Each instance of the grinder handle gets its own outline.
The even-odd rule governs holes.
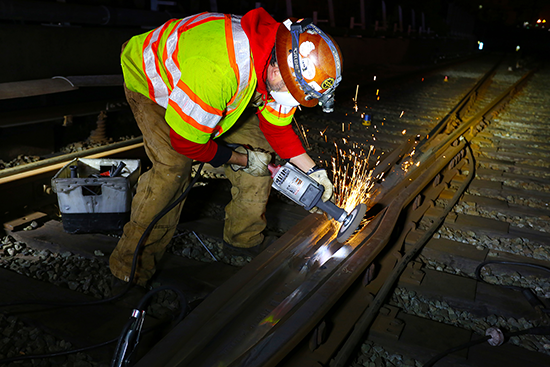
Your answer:
[[[325,203],[321,200],[320,200],[314,205],[323,211],[331,216],[338,221],[341,222],[345,219],[348,214],[345,210],[340,208],[328,199]]]

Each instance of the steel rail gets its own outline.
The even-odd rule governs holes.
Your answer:
[[[485,75],[476,82],[476,84],[459,102],[428,134],[426,139],[421,142],[418,147],[419,149],[433,137],[443,132],[446,132],[455,127],[462,122],[464,116],[468,111],[483,95],[483,94],[489,86],[492,81],[492,79],[496,73],[498,66],[503,62],[504,56],[500,61],[495,64]]]
[[[358,320],[351,333],[335,357],[330,363],[330,367],[341,367],[345,365],[349,359],[354,349],[361,340],[368,329],[372,324],[380,308],[388,297],[389,293],[410,261],[415,257],[437,229],[444,221],[447,215],[463,194],[475,176],[473,155],[469,146],[464,140],[460,145],[460,149],[467,149],[470,169],[468,177],[456,191],[451,201],[446,207],[442,215],[433,222],[428,231],[425,231],[412,247],[407,250],[394,267],[392,271],[376,294],[374,299]],[[396,241],[396,247],[402,248],[407,232],[403,237]]]
[[[376,166],[373,172],[372,176],[379,179],[386,177],[390,170],[394,167],[416,146],[416,149],[423,150],[425,145],[434,140],[434,137],[447,130],[451,126],[457,127],[457,122],[462,122],[463,117],[477,100],[482,96],[484,92],[490,85],[498,67],[502,63],[502,58],[487,72],[475,84],[461,99],[441,121],[423,138],[419,136],[411,137],[395,149]]]
[[[404,170],[400,164],[408,157],[413,158],[410,153],[414,153],[415,163],[423,166],[443,157],[443,153],[449,143],[457,140],[462,134],[469,139],[476,134],[472,131],[469,135],[464,135],[467,130],[482,129],[482,125],[487,125],[482,121],[487,120],[506,104],[510,100],[514,93],[523,87],[529,78],[537,69],[533,69],[528,72],[512,86],[502,93],[480,112],[458,125],[454,125],[455,130],[450,132],[442,127],[450,126],[447,120],[439,128],[440,133],[424,139],[410,137],[408,141],[403,143],[399,149],[399,156],[395,157],[391,154],[379,164],[381,172],[375,171],[372,175],[379,180],[375,187],[375,194],[370,203],[371,207],[375,205],[386,206],[392,198],[418,176],[422,172],[416,165],[412,165],[408,171]],[[486,88],[486,84],[492,82],[488,76],[494,75],[492,70],[483,77],[485,85],[476,84],[475,90]],[[465,109],[470,107],[461,103]],[[463,110],[455,112],[462,115]],[[383,169],[384,174],[380,175]],[[405,175],[407,179],[402,179]]]
[[[435,140],[435,144],[426,150],[427,154],[435,155],[438,160],[442,157],[451,155],[452,159],[447,160],[449,170],[455,169],[461,159],[469,155],[468,179],[464,180],[450,202],[442,213],[433,223],[429,230],[424,232],[411,248],[407,249],[403,257],[399,260],[372,302],[361,316],[350,335],[330,364],[331,367],[340,367],[345,365],[355,347],[359,342],[374,320],[381,305],[388,295],[391,288],[405,268],[407,264],[419,251],[428,240],[436,229],[442,224],[450,210],[458,201],[460,197],[474,177],[475,164],[473,155],[468,142],[490,122],[490,118],[495,117],[498,113],[515,95],[526,83],[536,70],[532,70],[527,73],[513,85],[495,99],[481,111],[458,127],[443,141]],[[467,154],[454,154],[448,150],[453,147],[458,147],[460,152],[467,152]],[[398,246],[406,239],[404,235],[397,242]],[[419,224],[420,218],[416,218],[415,222]]]
[[[48,172],[60,169],[75,158],[99,158],[143,147],[143,137],[131,139],[122,142],[118,142],[77,152],[61,155],[22,165],[0,170],[0,184],[16,181],[24,178],[31,177],[39,173]]]
[[[454,133],[434,140],[427,145],[430,149],[419,156],[419,166],[404,175],[402,170],[392,170],[388,176],[394,175],[399,176],[377,201],[387,203],[382,211],[356,235],[341,247],[335,244],[334,231],[329,221],[318,215],[310,215],[288,232],[221,287],[217,289],[185,319],[138,362],[136,366],[272,366],[276,365],[302,340],[312,331],[333,308],[351,285],[355,283],[390,241],[395,227],[404,209],[411,204],[430,183],[441,184],[438,178],[445,169],[458,173],[455,167],[464,156],[464,150],[467,140]],[[460,126],[462,132],[471,131],[477,122],[472,119]],[[328,250],[327,260],[321,261],[322,253]],[[389,199],[383,198],[395,192],[400,192]],[[500,106],[499,102],[492,107]]]

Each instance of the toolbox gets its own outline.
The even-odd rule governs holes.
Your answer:
[[[124,225],[129,219],[133,191],[141,171],[140,159],[95,159],[77,158],[65,165],[52,179],[52,189],[57,194],[59,207],[61,213],[64,230],[69,233],[98,233],[121,232]]]

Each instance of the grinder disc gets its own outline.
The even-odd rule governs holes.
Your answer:
[[[356,229],[359,225],[365,214],[367,210],[367,206],[365,204],[361,203],[354,208],[351,212],[344,220],[339,230],[337,237],[337,242],[344,243]]]

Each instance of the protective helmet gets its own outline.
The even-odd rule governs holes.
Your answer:
[[[277,32],[275,49],[278,65],[284,82],[292,96],[302,105],[308,107],[314,107],[319,103],[323,108],[323,112],[333,112],[334,90],[341,81],[342,65],[342,57],[338,46],[332,38],[315,26],[310,18],[302,19],[289,18],[280,25]]]

